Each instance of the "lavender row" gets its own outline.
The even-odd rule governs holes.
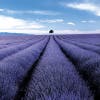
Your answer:
[[[32,40],[25,43],[20,44],[16,46],[15,44],[15,46],[11,46],[7,48],[1,49],[0,50],[0,60],[1,60],[9,56],[21,51],[22,50],[23,50],[29,47],[34,44],[39,42],[43,40],[45,38],[40,39],[42,40],[38,40],[34,41]]]
[[[61,39],[65,42],[70,43],[81,48],[95,52],[99,54],[100,54],[100,47],[98,47],[98,46],[85,43],[76,42],[76,41],[69,40],[65,39],[67,40],[63,39]]]
[[[91,51],[86,50],[72,44],[71,44],[64,42],[63,41],[56,38],[56,40],[60,46],[63,51],[65,52],[66,56],[70,58],[70,59],[74,64],[76,67],[76,68],[85,80],[89,85],[97,98],[100,94],[100,55],[98,55],[98,54]]]
[[[39,57],[41,53],[45,47],[46,44],[48,40],[48,38],[46,38],[46,39],[38,43],[31,46],[26,49],[24,49],[24,50],[17,53],[2,60],[4,61],[0,62],[0,100],[14,100],[14,98],[18,90],[20,85],[23,80],[24,77],[27,76],[27,72],[31,69],[32,66]]]
[[[81,34],[83,35],[79,34],[81,35],[69,35],[59,36],[57,37],[62,38],[66,40],[77,41],[78,42],[90,44],[100,46],[100,35],[98,34],[99,35],[95,34],[89,34],[91,35],[87,34]]]
[[[25,40],[23,41],[15,42],[15,43],[12,41],[13,42],[9,44],[8,42],[8,44],[0,45],[0,49],[4,49],[12,47],[10,48],[12,48],[17,46],[18,48],[20,44],[21,45],[26,44],[32,41],[34,43],[42,40],[47,37],[40,37],[42,38],[29,39],[26,41]]]
[[[92,96],[91,92],[85,83],[84,80],[81,79],[76,70],[74,66],[69,60],[70,59],[66,58],[64,54],[63,54],[58,46],[52,37],[51,37],[49,42],[43,54],[43,55],[36,66],[31,78],[30,82],[26,88],[26,93],[24,97],[23,96],[18,100],[93,100],[93,94]]]
[[[12,36],[3,36],[5,37],[0,36],[0,45],[9,45],[18,43],[23,42],[30,40],[37,40],[37,39],[45,37],[46,36],[33,36],[35,35],[31,36],[33,35],[29,36],[14,36],[10,35]]]

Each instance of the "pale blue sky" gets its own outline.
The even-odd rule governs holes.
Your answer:
[[[53,29],[56,30],[57,33],[63,32],[67,33],[71,33],[91,32],[100,32],[100,1],[98,0],[0,0],[0,32],[5,32],[3,31],[10,32],[14,32],[33,33],[46,33],[49,29]]]

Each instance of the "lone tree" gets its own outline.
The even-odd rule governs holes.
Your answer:
[[[54,33],[54,31],[52,30],[50,30],[49,33]]]

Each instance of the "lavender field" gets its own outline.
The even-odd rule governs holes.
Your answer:
[[[0,100],[100,100],[100,35],[94,34],[87,35],[83,34],[79,35],[27,35],[10,35],[0,36]]]

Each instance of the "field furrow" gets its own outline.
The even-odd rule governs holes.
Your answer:
[[[98,98],[100,95],[100,56],[97,54],[87,50],[85,50],[79,47],[72,44],[70,44],[56,38],[57,43],[60,45],[61,49],[65,52],[66,56],[70,58],[70,59],[76,66],[77,72],[78,70],[80,74],[83,78],[89,85],[95,95],[95,98]]]
[[[49,42],[43,55],[39,61],[33,72],[31,79],[28,85],[28,87],[26,87],[26,94],[18,100],[93,100],[93,94],[92,96],[91,92],[85,83],[78,74],[74,66],[64,55],[61,51],[60,49],[54,40],[53,37],[51,37]]]
[[[24,50],[25,49],[26,49],[35,44],[42,41],[43,39],[36,41],[32,41],[32,40],[26,43],[20,44],[16,46],[16,45],[11,47],[5,48],[0,50],[0,61],[7,57],[8,57],[17,53]]]
[[[1,62],[0,63],[0,100],[13,100],[16,94],[19,89],[19,87],[24,78],[27,74],[28,72],[31,68],[34,62],[35,63],[37,59],[38,61],[38,59],[46,44],[48,40],[48,38],[46,38],[46,39],[38,43],[33,45],[26,49],[20,52],[6,58]]]
[[[72,34],[66,35],[52,35],[52,34],[48,36],[46,35],[16,35],[12,34],[14,35],[1,35],[0,38],[0,100],[99,100],[100,98],[100,35],[94,34],[80,34],[70,35]]]
[[[81,48],[92,51],[96,53],[100,54],[100,47],[94,45],[82,43],[74,41],[63,40],[62,38],[62,40],[70,44],[72,44]]]

